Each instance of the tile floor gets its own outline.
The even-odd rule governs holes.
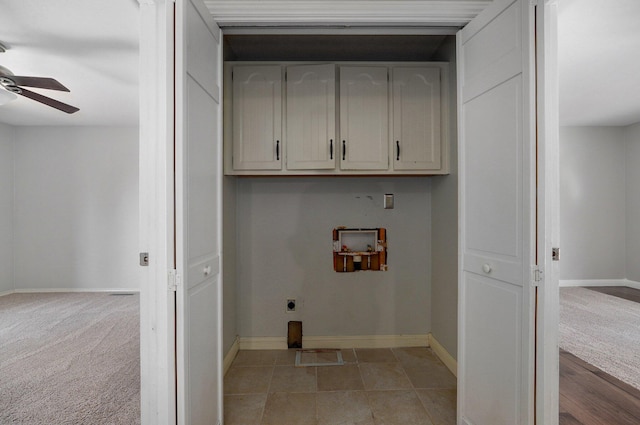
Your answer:
[[[338,366],[294,367],[296,350],[260,350],[239,352],[224,380],[225,425],[443,425],[454,425],[456,412],[456,379],[430,349],[417,348],[378,349],[353,349],[341,350],[345,365]],[[335,361],[335,354],[320,354],[306,363]]]

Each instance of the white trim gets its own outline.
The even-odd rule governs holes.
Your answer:
[[[408,25],[435,25],[464,26],[488,5],[491,1],[429,0],[310,0],[205,0],[205,4],[220,26],[253,25],[291,25],[310,24],[325,25],[329,24],[358,25],[376,24],[381,25],[397,24]]]
[[[536,317],[537,328],[536,367],[536,422],[547,425],[557,425],[559,416],[559,371],[558,367],[559,295],[558,285],[559,275],[559,263],[552,260],[552,247],[560,247],[559,214],[559,161],[558,86],[557,53],[557,0],[545,0],[544,3],[539,1],[536,8],[537,107],[538,141],[538,246],[538,268],[544,271],[544,278],[537,290],[538,307]]]
[[[112,288],[44,288],[28,288],[24,289],[23,288],[12,291],[14,293],[89,293],[93,292],[98,293],[140,293],[140,289]]]
[[[303,337],[303,348],[307,349],[324,348],[385,348],[408,347],[418,347],[429,346],[429,334],[419,334],[417,335],[375,335],[353,336],[307,336]],[[287,337],[240,337],[240,350],[277,349],[287,349]]]
[[[225,356],[224,355],[223,366],[223,375],[224,377],[227,373],[240,348],[240,340],[238,336]]]
[[[1,297],[5,296],[10,295],[16,292],[15,290],[7,290],[9,291],[1,292],[0,293],[0,297]]]
[[[407,347],[421,347],[428,346],[429,342],[429,338],[428,334],[420,334],[418,335],[376,335],[354,336],[309,336],[303,337],[303,348],[384,348]]]
[[[288,348],[287,343],[287,337],[239,337],[239,350],[285,350]]]
[[[640,290],[640,282],[638,282],[626,279],[581,279],[577,280],[559,280],[559,287],[578,287],[611,286],[625,286],[633,288]]]
[[[460,27],[444,26],[433,27],[421,26],[363,26],[354,27],[350,26],[287,26],[269,27],[252,25],[254,26],[241,26],[227,27],[223,30],[225,35],[345,35],[349,36],[358,35],[414,35],[418,36],[435,35],[455,35]]]
[[[457,377],[457,361],[453,357],[437,340],[430,332],[429,337],[429,345],[434,353],[445,365],[449,369],[453,375]]]
[[[148,252],[150,256],[149,266],[139,268],[140,284],[141,425],[174,425],[176,421],[175,303],[175,292],[168,290],[168,271],[174,269],[174,218],[173,157],[174,153],[173,128],[174,102],[173,96],[174,44],[173,0],[146,0],[140,4],[140,74],[140,101],[139,212],[140,252]]]

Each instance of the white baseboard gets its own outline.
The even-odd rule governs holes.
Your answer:
[[[0,297],[12,294],[16,292],[15,290],[10,290],[8,291],[0,292]]]
[[[229,369],[239,350],[240,344],[239,338],[237,336],[234,342],[229,350],[225,356],[223,362],[223,376],[226,375],[226,374]]]
[[[455,376],[457,377],[457,362],[445,348],[434,338],[432,334],[429,334],[429,345],[438,358],[440,359],[451,372]]]
[[[21,288],[13,291],[15,293],[59,293],[63,292],[84,293],[92,292],[107,293],[140,293],[140,289],[113,288],[91,288],[93,289],[85,288],[29,288],[25,289]]]
[[[275,349],[280,350],[280,349],[287,350],[287,337],[239,337],[239,350],[273,350]]]
[[[303,348],[309,349],[326,348],[342,349],[347,348],[389,348],[430,346],[436,355],[457,378],[457,362],[441,344],[430,334],[430,333],[415,335],[378,335],[356,336],[303,336]],[[238,350],[287,350],[287,337],[239,337],[225,357],[224,365],[226,373]]]
[[[319,348],[382,348],[411,347],[428,346],[429,338],[427,334],[422,334],[418,335],[378,335],[356,336],[309,336],[303,337],[303,348],[308,348],[312,349]]]
[[[418,335],[378,335],[356,336],[303,336],[303,348],[313,349],[320,348],[384,348],[405,347],[428,346],[429,342],[429,334],[420,334]],[[287,337],[241,337],[239,340],[239,350],[274,349],[287,349]]]
[[[559,287],[574,287],[579,286],[583,287],[598,286],[625,286],[637,289],[640,289],[640,282],[633,281],[626,279],[581,279],[577,280],[559,280]]]

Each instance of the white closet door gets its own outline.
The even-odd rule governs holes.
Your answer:
[[[458,41],[460,212],[459,348],[458,355],[458,423],[468,425],[517,425],[534,424],[535,346],[534,330],[535,302],[531,268],[535,263],[535,94],[534,7],[529,0],[500,0],[494,2],[457,34]]]
[[[334,169],[336,162],[335,113],[335,65],[327,64],[323,65],[304,65],[287,67],[286,76],[286,99],[287,107],[286,122],[287,169],[292,170],[317,169]]]
[[[221,32],[201,0],[178,0],[176,4],[176,189],[176,266],[178,277],[176,304],[177,423],[181,425],[218,424],[222,423],[222,363],[221,340],[222,331],[221,298],[221,205],[222,145],[221,79],[222,75]]]
[[[340,138],[339,153],[341,169],[346,170],[387,170],[389,166],[388,161],[389,141],[388,123],[389,119],[388,108],[388,72],[386,67],[359,66],[361,67],[341,66],[340,71]]]

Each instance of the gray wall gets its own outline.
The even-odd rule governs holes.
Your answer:
[[[449,135],[451,150],[451,173],[447,176],[440,176],[432,178],[432,308],[432,335],[453,357],[457,359],[458,293],[458,173],[457,154],[456,87],[456,70],[455,37],[449,37],[440,48],[437,59],[449,62],[450,103],[449,118]]]
[[[14,154],[15,177],[14,232],[14,280],[16,289],[137,289],[139,284],[137,276],[138,226],[138,129],[105,127],[17,127]]]
[[[625,128],[626,144],[626,220],[627,251],[626,259],[627,279],[638,282],[640,282],[640,123]]]
[[[13,199],[14,193],[13,186],[13,178],[14,168],[13,163],[14,151],[15,127],[0,123],[0,294],[14,290],[13,265]]]
[[[237,283],[236,274],[236,238],[236,216],[237,212],[236,207],[236,199],[237,181],[235,177],[229,177],[225,176],[223,179],[223,245],[223,353],[227,353],[232,346],[238,334],[237,317],[237,306],[236,287]]]
[[[310,336],[425,334],[431,330],[431,225],[430,179],[426,178],[242,178],[237,180],[237,298],[239,335],[245,337],[286,336],[288,320],[302,320],[304,334]],[[332,229],[339,226],[362,228],[386,227],[388,236],[389,271],[383,272],[337,273],[333,271],[332,254]],[[396,206],[393,210],[382,209],[384,193],[394,193]],[[297,298],[298,312],[287,314],[285,307],[286,298]]]
[[[626,199],[627,195],[625,165],[626,146],[623,127],[562,127],[560,131],[560,238],[562,246],[562,255],[560,265],[560,279],[622,279],[626,277],[625,269],[626,257]]]

